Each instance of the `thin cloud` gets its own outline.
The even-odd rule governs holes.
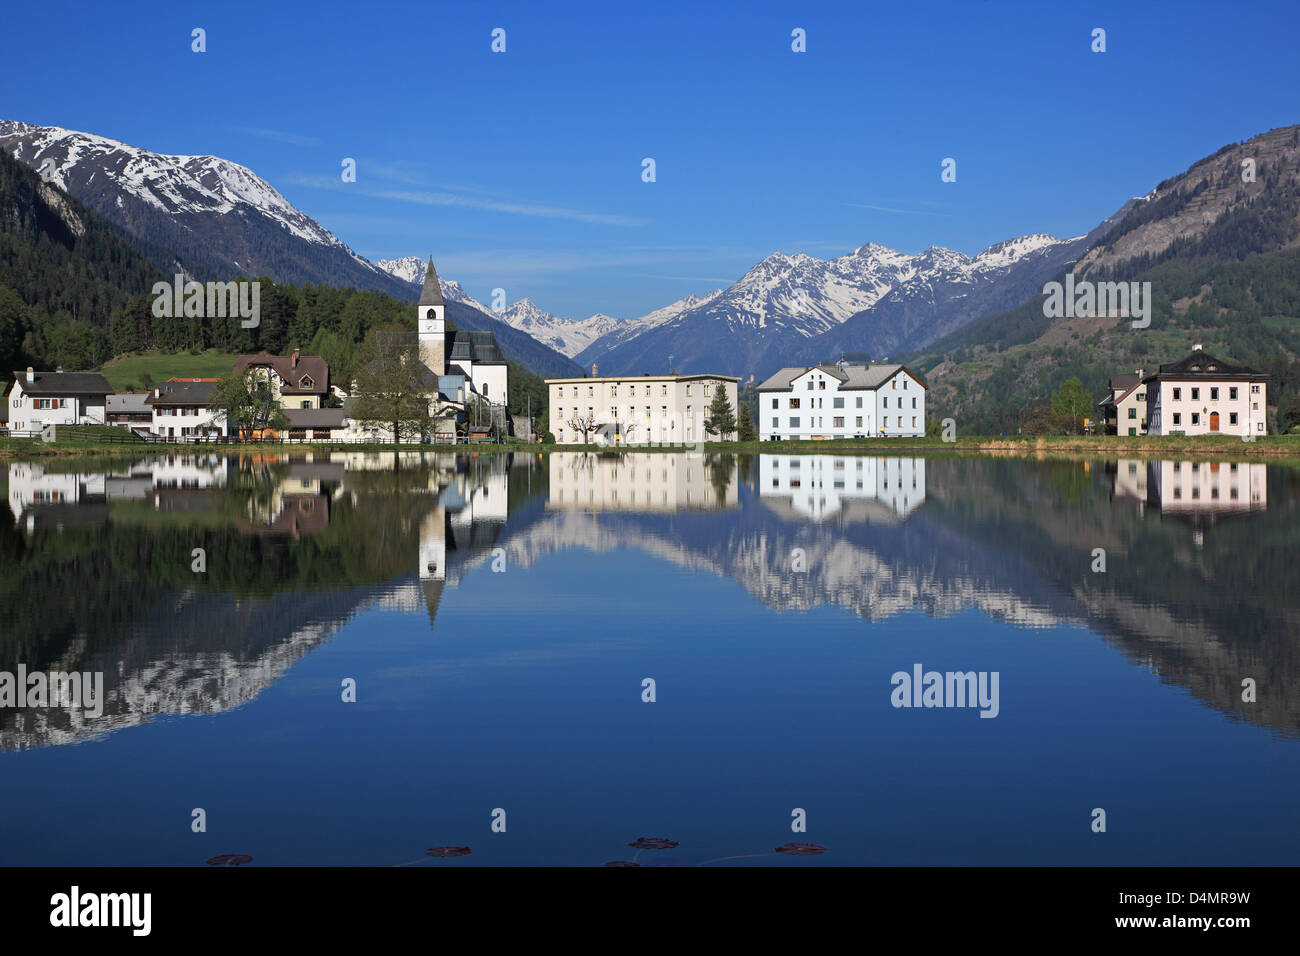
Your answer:
[[[241,127],[238,130],[244,133],[262,138],[299,146],[312,147],[319,147],[323,145],[321,139],[278,130],[261,128]]]
[[[422,190],[374,189],[346,183],[332,176],[316,175],[289,175],[283,178],[289,183],[310,188],[357,192],[365,197],[428,205],[479,209],[513,215],[574,221],[631,228],[646,225],[648,220],[631,217],[600,213],[538,203],[513,201]]]
[[[863,203],[845,202],[841,204],[850,207],[867,209],[895,214],[943,217],[949,217],[949,214],[917,209],[896,208],[873,204]]]
[[[720,282],[729,284],[735,281],[731,278],[694,276],[666,275],[654,274],[639,274],[637,277],[676,281]]]

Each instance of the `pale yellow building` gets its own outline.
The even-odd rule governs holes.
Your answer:
[[[735,430],[724,435],[706,434],[705,421],[718,390],[725,390],[734,418],[739,421],[738,378],[709,374],[659,376],[593,377],[545,380],[548,388],[550,429],[559,444],[604,444],[608,445],[685,444],[713,440],[735,440]],[[583,424],[589,425],[584,434]]]

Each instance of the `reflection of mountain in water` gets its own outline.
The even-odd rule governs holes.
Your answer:
[[[1086,624],[1132,659],[1229,714],[1294,734],[1300,726],[1300,563],[1293,559],[1300,520],[1300,477],[1261,465],[1122,461],[1116,464],[840,456],[697,456],[658,454],[489,456],[352,453],[309,461],[262,455],[254,459],[149,460],[102,474],[59,473],[53,466],[9,467],[9,523],[0,522],[0,669],[104,670],[108,701],[105,717],[88,727],[79,713],[0,711],[0,750],[79,740],[165,714],[215,713],[247,703],[352,616],[374,606],[427,614],[431,628],[447,589],[500,553],[509,568],[527,568],[558,550],[638,548],[676,566],[730,577],[767,606],[784,611],[835,605],[878,623],[912,610],[942,617],[971,608],[1023,628]],[[1258,681],[1258,704],[1240,702],[1241,679]],[[193,547],[206,549],[207,572],[189,569]],[[1106,551],[1106,573],[1090,571],[1096,548]]]
[[[249,702],[355,615],[371,607],[435,614],[450,556],[453,583],[466,560],[494,543],[507,521],[508,497],[514,491],[523,514],[532,481],[528,459],[497,455],[471,463],[446,455],[384,463],[369,455],[351,462],[186,462],[142,461],[111,475],[47,472],[40,466],[11,467],[9,499],[15,525],[0,528],[0,562],[8,569],[0,668],[103,672],[106,702],[101,717],[63,709],[0,710],[0,751],[84,741],[164,715],[218,713]],[[207,550],[208,571],[200,576],[189,569],[190,548],[197,544]],[[431,563],[430,547],[440,560],[411,583],[417,556],[423,570]],[[91,521],[50,520],[61,508]],[[208,473],[206,487],[194,487],[194,468]],[[69,590],[67,580],[86,581]]]

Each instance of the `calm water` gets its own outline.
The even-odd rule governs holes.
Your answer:
[[[0,670],[103,672],[103,709],[0,708],[0,864],[200,864],[217,853],[250,853],[256,865],[598,865],[615,859],[675,865],[985,864],[1296,864],[1300,846],[1300,469],[1197,461],[1051,462],[910,457],[610,455],[334,455],[312,459],[161,456],[88,473],[66,463],[8,464],[0,532]],[[894,674],[932,671],[998,675],[996,707],[896,707]],[[771,851],[791,841],[822,844],[826,854],[794,858]],[[677,840],[674,850],[631,849],[639,836]],[[469,845],[470,855],[433,861],[425,849]],[[1092,832],[1094,807],[1106,810],[1106,833]],[[794,810],[806,811],[807,832],[791,830]],[[206,812],[206,832],[192,832],[194,808]]]

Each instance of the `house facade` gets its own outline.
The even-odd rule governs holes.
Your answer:
[[[1224,362],[1209,354],[1198,344],[1188,356],[1177,362],[1161,365],[1157,372],[1144,378],[1141,385],[1145,390],[1149,435],[1187,435],[1226,434],[1245,438],[1263,436],[1267,431],[1267,391],[1268,375],[1249,368]]]
[[[1147,435],[1148,424],[1147,417],[1146,387],[1143,382],[1144,372],[1142,368],[1134,372],[1114,376],[1109,380],[1107,394],[1097,405],[1098,417],[1105,425],[1105,433],[1124,435]]]
[[[734,440],[735,430],[724,436],[706,434],[705,421],[718,390],[725,392],[734,416],[738,418],[738,378],[704,373],[683,375],[570,378],[546,380],[551,429],[558,443],[635,444],[659,443],[680,444],[712,440]],[[575,424],[579,421],[592,423],[586,434]]]
[[[820,440],[877,437],[917,437],[925,435],[927,385],[903,365],[842,364],[784,368],[759,385],[759,413],[756,425],[762,440]]]
[[[222,412],[208,408],[217,384],[217,379],[180,379],[174,378],[155,387],[145,402],[152,412],[151,432],[161,438],[177,441],[187,441],[210,435],[227,436],[228,430]]]
[[[321,408],[323,400],[330,392],[328,363],[320,356],[304,355],[295,347],[289,356],[276,356],[265,352],[254,355],[239,356],[234,367],[235,374],[252,372],[270,382],[272,395],[284,409]]]
[[[25,372],[12,372],[12,385],[5,400],[11,433],[36,433],[49,425],[106,425],[106,397],[114,391],[102,374],[81,372],[66,373],[61,370],[53,372],[38,372],[29,366]]]

